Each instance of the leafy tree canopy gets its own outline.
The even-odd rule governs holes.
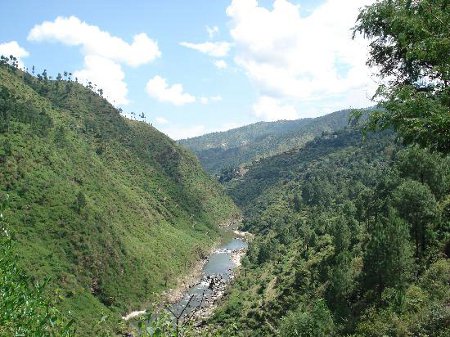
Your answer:
[[[374,97],[378,101],[381,109],[371,114],[367,125],[367,129],[384,129],[393,127],[407,144],[416,143],[435,151],[450,153],[450,2],[446,0],[380,0],[360,11],[353,34],[361,34],[370,41],[370,54],[367,64],[379,70],[379,76],[382,81]]]

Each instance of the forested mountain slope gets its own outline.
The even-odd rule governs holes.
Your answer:
[[[450,274],[450,157],[413,147],[405,148],[397,144],[393,133],[373,134],[363,141],[360,131],[344,130],[309,142],[303,149],[267,158],[252,166],[245,176],[230,182],[230,193],[247,216],[243,227],[256,235],[239,276],[212,321],[219,326],[236,325],[236,336],[448,336],[450,332],[450,289],[448,285]]]
[[[57,290],[60,309],[73,313],[80,336],[101,335],[95,328],[102,315],[113,321],[128,310],[139,308],[155,298],[157,293],[174,284],[176,275],[187,271],[193,261],[199,258],[218,237],[218,223],[227,219],[239,211],[219,185],[204,172],[195,156],[155,129],[145,123],[126,119],[100,95],[74,82],[58,80],[51,82],[44,73],[36,78],[4,63],[0,68],[0,189],[2,200],[9,194],[9,199],[4,218],[15,241],[21,268],[37,280],[51,278],[49,291]]]
[[[236,168],[245,164],[250,164],[257,159],[281,153],[294,148],[299,148],[309,141],[325,132],[330,132],[344,128],[348,124],[349,110],[342,110],[317,118],[309,118],[290,121],[285,120],[274,122],[261,122],[223,132],[213,133],[179,141],[179,143],[189,148],[196,153],[203,167],[212,174],[220,174],[223,169]]]
[[[374,69],[379,84],[374,98],[381,110],[372,111],[362,129],[366,131],[393,130],[406,147],[397,145],[392,134],[371,134],[364,143],[358,131],[346,131],[318,139],[301,149],[262,160],[239,179],[230,181],[230,191],[246,215],[245,228],[256,234],[239,276],[213,321],[220,326],[235,324],[238,336],[345,336],[349,337],[418,336],[450,336],[450,136],[450,71],[448,38],[450,17],[448,0],[429,1],[379,0],[361,9],[353,29],[354,36],[360,34],[370,42],[367,64]]]

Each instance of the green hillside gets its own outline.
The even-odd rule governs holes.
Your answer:
[[[294,148],[300,148],[309,141],[324,133],[344,128],[348,124],[349,110],[344,110],[316,118],[309,118],[290,121],[285,120],[274,122],[261,122],[223,132],[213,133],[179,141],[179,143],[191,149],[198,157],[204,169],[213,174],[220,174],[224,169],[235,168],[262,158],[281,153]]]
[[[95,328],[102,315],[115,322],[129,310],[143,308],[165,289],[174,285],[177,276],[188,271],[192,264],[220,237],[217,225],[239,211],[219,185],[204,172],[195,156],[146,123],[126,119],[100,95],[73,81],[49,80],[45,73],[36,78],[3,63],[0,67],[0,191],[3,199],[8,193],[9,201],[4,217],[15,241],[21,268],[36,280],[51,278],[48,291],[57,292],[59,300],[58,307],[63,311],[70,311],[75,319],[79,336],[99,335]],[[111,330],[118,326],[111,323]]]
[[[226,327],[234,324],[238,336],[448,336],[450,319],[448,282],[450,275],[450,157],[413,147],[405,148],[398,144],[391,132],[370,135],[363,141],[360,131],[345,130],[317,138],[302,149],[267,158],[252,166],[244,176],[229,182],[229,192],[245,213],[244,229],[256,234],[239,275],[211,323]]]

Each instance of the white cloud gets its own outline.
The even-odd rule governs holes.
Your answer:
[[[164,125],[169,123],[169,121],[163,117],[156,117],[155,121],[157,124]]]
[[[214,63],[215,66],[219,69],[226,69],[228,65],[227,65],[226,61],[222,60],[216,60]]]
[[[207,26],[206,25],[206,30],[210,39],[214,38],[215,35],[219,33],[219,28],[216,26],[211,27]]]
[[[83,81],[90,81],[98,85],[105,92],[105,96],[113,103],[123,105],[128,104],[127,93],[127,85],[125,81],[125,75],[121,65],[125,64],[132,67],[136,67],[153,61],[161,55],[157,42],[149,38],[144,32],[134,36],[132,42],[128,43],[118,37],[114,36],[94,25],[90,25],[74,16],[68,17],[58,17],[53,21],[46,21],[33,27],[28,35],[28,40],[38,42],[58,42],[70,46],[79,46],[84,56],[84,69],[74,71],[74,76]]]
[[[157,42],[151,39],[144,33],[137,34],[133,38],[133,42],[130,44],[118,37],[112,36],[109,32],[103,31],[97,26],[87,24],[74,16],[68,17],[57,17],[54,22],[47,21],[33,27],[28,36],[28,40],[40,42],[45,41],[53,41],[62,43],[71,46],[81,46],[84,54],[101,56],[108,59],[135,67],[141,65],[148,63],[161,56]]]
[[[304,17],[300,15],[301,8],[286,0],[275,0],[271,9],[260,6],[256,0],[233,0],[226,13],[231,19],[231,33],[236,50],[235,62],[242,68],[264,97],[255,105],[259,111],[267,111],[261,107],[272,103],[266,97],[290,101],[296,104],[307,101],[316,100],[332,97],[339,97],[344,102],[352,101],[350,95],[356,88],[366,92],[375,86],[370,79],[370,72],[365,64],[367,57],[366,41],[351,39],[351,28],[354,24],[360,7],[369,4],[374,0],[328,0],[317,8],[308,16]],[[290,115],[292,110],[283,105],[281,111]]]
[[[147,82],[146,90],[149,95],[154,98],[162,102],[166,102],[171,103],[178,106],[184,105],[190,103],[199,102],[204,105],[212,103],[221,101],[222,97],[219,95],[209,97],[205,96],[196,97],[188,93],[184,92],[182,84],[178,84],[169,85],[166,79],[160,76],[155,76]]]
[[[208,132],[204,125],[195,125],[193,126],[173,126],[161,127],[161,131],[168,135],[170,137],[175,140],[190,138],[202,135]]]
[[[86,82],[90,81],[95,84],[104,91],[104,96],[109,99],[113,104],[124,105],[128,104],[127,93],[128,92],[126,83],[124,81],[125,75],[120,65],[107,58],[94,55],[87,55],[84,60],[85,68],[74,72],[73,76],[78,78],[82,82]]]
[[[203,125],[183,126],[176,125],[164,126],[161,127],[161,131],[167,134],[173,139],[177,140],[195,137],[214,132],[221,132],[240,127],[249,124],[245,122],[230,122],[222,125],[218,127],[207,128]]]
[[[231,48],[231,44],[227,42],[209,42],[199,43],[181,42],[180,45],[188,48],[193,49],[213,57],[223,57],[227,56]]]
[[[185,93],[182,84],[174,84],[169,86],[166,80],[159,76],[155,76],[147,82],[146,89],[148,94],[153,97],[162,102],[168,102],[173,104],[179,106],[186,104],[195,102],[196,98],[188,93]]]
[[[205,105],[210,103],[213,102],[218,102],[222,101],[222,97],[220,95],[216,95],[218,96],[204,97],[205,96],[199,97],[199,99],[200,103]]]
[[[0,46],[0,55],[2,55],[8,58],[11,54],[12,55],[18,59],[18,64],[20,68],[23,68],[24,66],[23,60],[21,59],[29,56],[29,52],[19,45],[17,41],[9,41],[11,42],[1,43]]]
[[[258,100],[253,106],[253,114],[257,117],[265,121],[275,121],[279,120],[286,119],[290,120],[300,118],[294,106],[285,104],[282,104],[279,100],[272,97],[266,96],[261,96]]]

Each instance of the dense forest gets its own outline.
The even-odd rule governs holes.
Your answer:
[[[363,142],[360,130],[348,130],[316,139],[301,150],[263,160],[230,187],[230,193],[243,209],[246,217],[245,229],[256,235],[241,271],[225,302],[215,314],[214,322],[221,325],[237,324],[240,336],[270,335],[293,336],[322,336],[343,335],[366,336],[445,336],[449,335],[450,266],[448,259],[450,252],[450,159],[413,146],[406,148],[396,143],[392,132],[371,135]]]
[[[148,124],[125,118],[101,96],[101,92],[86,88],[77,82],[61,79],[51,80],[45,72],[36,77],[18,69],[13,59],[2,58],[0,69],[0,185],[1,200],[6,202],[2,222],[2,235],[9,233],[4,242],[13,241],[10,248],[1,255],[2,273],[25,280],[28,275],[32,284],[49,281],[40,298],[44,301],[46,294],[57,302],[55,308],[70,315],[79,336],[98,336],[105,328],[109,335],[119,331],[120,315],[155,302],[162,291],[177,284],[176,275],[187,272],[193,263],[204,255],[220,235],[217,225],[237,213],[237,209],[218,184],[205,173],[194,156]],[[12,311],[16,316],[1,319],[28,320],[26,302],[15,304],[15,290],[2,283],[1,292],[10,295],[10,303],[3,299],[0,305],[1,312]],[[0,319],[0,336],[14,336],[13,325],[4,327]],[[12,268],[5,256],[12,258],[16,253],[19,259]],[[107,321],[101,328],[95,328],[102,318]],[[26,275],[12,273],[16,268]],[[13,278],[7,282],[15,283]]]

